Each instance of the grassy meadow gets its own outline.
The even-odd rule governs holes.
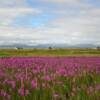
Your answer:
[[[100,50],[94,49],[50,49],[52,50],[48,49],[22,49],[18,50],[12,49],[0,49],[0,57],[3,57],[16,56],[14,57],[19,56],[23,56],[21,57],[26,56],[99,56],[100,54]]]

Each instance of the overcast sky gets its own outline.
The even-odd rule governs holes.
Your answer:
[[[100,44],[100,0],[0,0],[0,45],[3,44],[3,45],[7,44],[20,43],[22,44],[23,43],[31,45],[33,45],[41,43],[61,43],[76,44],[85,43]]]

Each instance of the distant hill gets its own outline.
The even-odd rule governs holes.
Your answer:
[[[96,48],[97,46],[93,44],[78,44],[74,45],[64,44],[41,44],[33,45],[19,44],[14,44],[10,45],[0,45],[0,48],[16,48],[14,47],[19,48],[46,48],[50,47],[55,48]]]

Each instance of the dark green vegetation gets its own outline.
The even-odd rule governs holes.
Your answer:
[[[22,49],[18,50],[12,49],[1,49],[0,52],[0,57],[4,57],[15,56],[99,56],[100,54],[100,50],[94,49],[51,49],[53,50],[45,49]]]

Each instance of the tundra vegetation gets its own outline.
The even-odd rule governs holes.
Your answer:
[[[42,57],[36,56],[38,57],[4,57],[0,58],[0,100],[99,100],[100,98],[100,57],[53,57]]]

